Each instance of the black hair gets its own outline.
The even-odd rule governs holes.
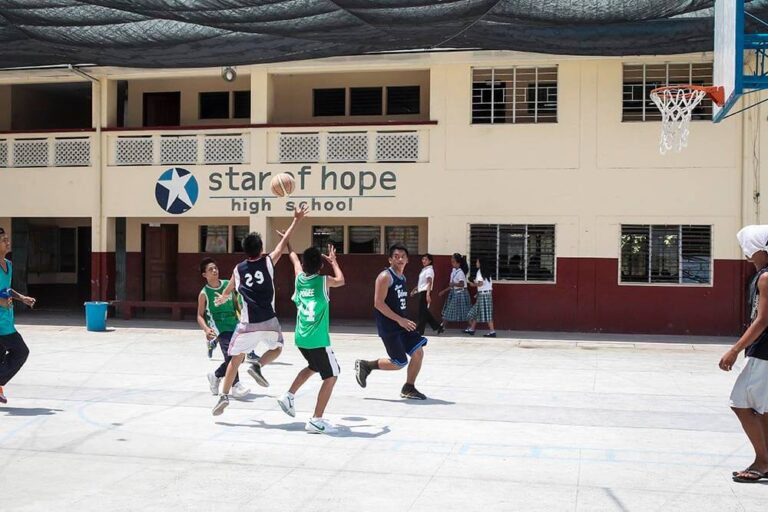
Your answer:
[[[433,264],[434,260],[432,254],[428,253],[424,253],[422,256],[422,258],[426,258],[429,260],[430,264]]]
[[[476,269],[475,274],[475,279],[478,271],[480,272],[484,281],[491,281],[492,275],[492,268],[488,261],[481,258],[478,258],[480,264],[479,269]]]
[[[409,254],[408,250],[403,244],[399,243],[392,244],[389,248],[388,254],[390,258],[394,256],[394,252],[399,250],[405,252],[406,256],[410,255]]]
[[[452,258],[459,263],[459,266],[466,276],[469,271],[469,266],[466,260],[466,258],[459,253],[453,253]]]
[[[213,258],[207,257],[203,259],[202,259],[200,263],[200,273],[202,274],[206,272],[207,268],[208,265],[212,263],[216,265],[216,261]]]
[[[323,265],[323,260],[320,249],[314,247],[309,247],[303,252],[302,259],[302,268],[306,275],[313,275],[319,273]]]
[[[243,249],[246,255],[251,258],[255,258],[261,256],[263,248],[263,242],[260,234],[255,232],[251,232],[244,237],[242,243]]]

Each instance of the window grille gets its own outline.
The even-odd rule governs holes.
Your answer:
[[[513,67],[502,68],[473,69],[472,84],[472,124],[528,123],[557,123],[557,111],[558,67],[535,67],[531,68]]]
[[[470,228],[470,244],[469,265],[473,269],[475,260],[480,259],[484,267],[494,270],[492,278],[496,280],[555,282],[555,225],[545,225],[473,224]]]
[[[713,63],[664,63],[662,64],[624,64],[623,69],[622,102],[622,121],[656,121],[661,120],[661,113],[650,98],[650,91],[658,87],[673,85],[690,84],[704,86],[711,86],[713,78]],[[692,120],[710,120],[712,115],[712,101],[707,96],[694,110],[692,114]]]

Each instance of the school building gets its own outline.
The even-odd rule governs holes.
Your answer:
[[[333,318],[373,318],[373,280],[386,263],[385,248],[397,240],[414,253],[406,274],[415,285],[420,253],[434,253],[437,285],[447,284],[452,252],[483,258],[495,265],[494,302],[498,329],[736,335],[744,325],[744,285],[750,273],[734,237],[741,225],[766,221],[762,208],[761,151],[768,146],[765,111],[758,107],[714,125],[707,101],[695,111],[687,150],[659,155],[660,115],[647,96],[652,88],[670,83],[712,83],[712,55],[698,54],[651,57],[568,57],[503,51],[400,53],[221,68],[171,70],[98,67],[0,71],[0,225],[11,231],[16,287],[38,295],[40,307],[81,307],[85,299],[115,300],[133,305],[194,301],[202,283],[197,267],[202,256],[217,258],[225,278],[239,258],[240,240],[249,230],[263,233],[268,250],[276,241],[275,230],[287,227],[294,204],[307,203],[312,212],[293,239],[295,249],[335,243],[349,284],[331,297]],[[291,269],[286,257],[277,267],[277,308],[280,316],[293,317]],[[287,199],[272,196],[269,179],[280,171],[293,173],[298,189]]]

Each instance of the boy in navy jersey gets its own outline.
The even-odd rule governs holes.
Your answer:
[[[422,365],[424,354],[423,346],[427,344],[427,339],[416,330],[416,324],[404,316],[406,312],[408,292],[403,272],[408,261],[408,249],[399,243],[389,247],[389,259],[390,267],[379,274],[375,283],[374,306],[378,333],[384,344],[389,357],[370,361],[357,360],[355,364],[356,380],[361,387],[366,388],[368,375],[374,370],[400,370],[408,365],[406,382],[401,391],[401,398],[424,400],[428,398],[415,388],[415,382]]]
[[[224,291],[215,300],[216,306],[225,303],[235,288],[239,295],[241,303],[240,319],[229,344],[228,354],[232,357],[226,371],[219,400],[212,412],[216,417],[229,405],[229,393],[239,366],[243,362],[245,355],[262,342],[268,346],[268,350],[262,355],[259,362],[251,365],[248,372],[259,384],[266,387],[269,383],[262,374],[261,367],[273,361],[280,355],[283,347],[283,338],[281,328],[274,309],[275,288],[274,283],[274,265],[280,258],[294,229],[307,213],[306,207],[294,210],[294,219],[273,251],[268,254],[263,253],[263,243],[260,235],[252,232],[243,239],[243,248],[248,258],[235,267],[232,278]]]

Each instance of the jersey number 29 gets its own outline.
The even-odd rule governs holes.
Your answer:
[[[260,271],[256,271],[253,275],[248,273],[244,274],[245,283],[248,288],[252,287],[254,280],[260,285],[264,283],[264,274]]]

